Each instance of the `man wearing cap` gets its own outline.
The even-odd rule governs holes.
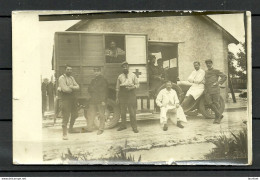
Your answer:
[[[216,124],[220,124],[220,122],[223,117],[223,116],[219,111],[220,88],[219,85],[221,85],[226,81],[227,77],[226,75],[218,70],[213,68],[213,63],[211,59],[205,61],[206,65],[208,69],[205,73],[205,98],[208,105],[209,103],[210,108],[215,112],[215,119],[213,123]]]
[[[94,67],[93,69],[95,76],[92,80],[89,86],[88,91],[91,97],[89,103],[89,107],[87,115],[88,116],[87,123],[87,131],[93,131],[94,129],[94,120],[98,111],[99,112],[99,116],[100,122],[99,129],[97,133],[98,136],[104,132],[105,122],[105,112],[107,99],[108,91],[108,83],[106,79],[104,77],[101,72],[101,67]]]
[[[123,62],[121,65],[123,72],[124,73],[120,74],[117,80],[116,89],[116,102],[119,103],[121,112],[121,124],[117,131],[120,131],[126,129],[126,116],[127,108],[130,115],[130,122],[134,133],[138,133],[139,132],[137,128],[136,119],[136,95],[135,90],[139,87],[139,83],[138,79],[134,73],[129,73],[129,66],[127,62]]]
[[[68,140],[67,133],[67,125],[69,121],[69,119],[70,117],[69,133],[74,133],[77,131],[73,130],[73,126],[78,115],[77,112],[77,102],[75,94],[75,91],[79,90],[79,86],[72,75],[72,67],[68,65],[66,65],[66,69],[64,74],[59,77],[59,88],[61,97],[62,105],[62,113],[63,119],[62,123],[63,133],[63,140]]]

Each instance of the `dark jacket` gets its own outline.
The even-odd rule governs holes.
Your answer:
[[[205,74],[205,93],[213,94],[217,94],[220,93],[220,88],[217,84],[217,86],[213,86],[214,83],[219,82],[217,83],[222,84],[226,81],[227,77],[225,74],[216,69],[212,69],[214,68],[211,69],[206,71]],[[220,81],[219,79],[220,77]]]
[[[88,91],[91,97],[90,99],[90,103],[93,104],[99,104],[103,102],[105,102],[106,104],[108,93],[108,83],[106,79],[101,75],[97,77],[93,78],[89,86]]]

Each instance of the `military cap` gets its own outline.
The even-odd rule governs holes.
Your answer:
[[[214,62],[210,59],[206,59],[208,60],[205,60],[205,63],[209,62],[213,63]]]
[[[127,65],[129,64],[127,63],[129,62],[125,61],[121,63],[121,67],[126,64]]]

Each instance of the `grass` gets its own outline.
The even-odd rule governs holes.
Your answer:
[[[126,150],[125,150],[127,146],[127,139],[125,142],[125,148],[120,148],[119,152],[116,153],[112,156],[107,158],[99,159],[98,161],[118,162],[137,162],[141,162],[141,154],[139,157],[136,161],[134,156],[130,154],[127,154]],[[61,160],[64,161],[75,162],[79,161],[83,162],[90,161],[90,160],[93,161],[93,160],[89,158],[89,154],[85,153],[83,153],[73,154],[69,148],[68,149],[67,153],[63,154],[62,153]]]
[[[209,154],[205,155],[205,158],[208,159],[233,159],[246,158],[248,157],[247,140],[248,142],[247,135],[247,130],[245,127],[243,130],[239,131],[240,132],[236,134],[231,132],[230,136],[228,136],[222,132],[220,136],[215,140],[210,141],[216,146]]]

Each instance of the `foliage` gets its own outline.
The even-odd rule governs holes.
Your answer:
[[[128,155],[125,149],[122,148],[120,148],[119,152],[112,156],[111,157],[102,159],[102,161],[108,161],[125,162],[136,162],[134,156],[130,154]],[[82,161],[87,161],[92,160],[88,157],[89,155],[89,153],[83,153],[73,154],[69,148],[66,154],[62,154],[61,159],[63,161],[69,161],[73,162]],[[141,155],[140,155],[137,161],[137,162],[141,162]],[[127,147],[127,139],[125,142],[125,148]]]
[[[231,136],[229,137],[225,134],[222,132],[220,136],[215,140],[210,141],[216,146],[209,154],[205,155],[206,159],[232,159],[243,158],[247,158],[248,154],[247,145],[247,130],[245,127],[243,130],[239,131],[238,135],[231,132]]]
[[[242,48],[235,54],[229,51],[228,54],[228,60],[229,68],[229,72],[232,78],[236,77],[240,77],[238,78],[245,80],[247,79],[247,62],[245,50],[245,43],[240,42],[240,44]]]

